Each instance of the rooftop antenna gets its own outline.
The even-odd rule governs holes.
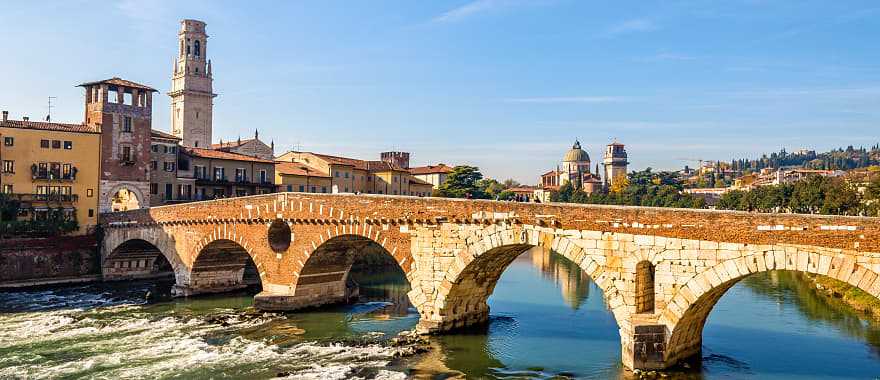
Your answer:
[[[51,110],[53,107],[52,103],[52,99],[58,98],[54,96],[48,96],[48,112],[46,117],[46,121],[48,122],[51,121]]]

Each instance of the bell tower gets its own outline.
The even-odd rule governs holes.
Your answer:
[[[178,35],[179,55],[173,64],[172,85],[171,90],[168,94],[171,98],[172,134],[182,139],[181,144],[188,147],[211,148],[212,140],[212,114],[213,98],[217,96],[212,90],[212,71],[211,62],[207,58],[207,35],[205,30],[206,24],[200,20],[182,20]]]

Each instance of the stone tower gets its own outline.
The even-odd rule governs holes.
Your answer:
[[[149,206],[149,169],[151,140],[152,94],[156,90],[147,86],[119,78],[113,78],[106,80],[81,84],[85,89],[85,122],[101,132],[101,171],[99,187],[99,212],[121,211]]]
[[[191,147],[211,148],[212,140],[212,110],[214,94],[212,87],[212,71],[211,62],[207,58],[207,36],[204,22],[195,20],[183,20],[178,34],[179,42],[179,55],[173,64],[172,87],[168,94],[171,98],[172,134],[182,139],[181,144]]]
[[[603,180],[606,188],[614,187],[614,181],[626,178],[628,161],[626,152],[623,144],[616,142],[607,145],[603,160],[604,170]]]

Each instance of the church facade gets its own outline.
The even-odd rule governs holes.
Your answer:
[[[548,202],[551,193],[559,190],[560,187],[568,183],[580,188],[588,194],[611,188],[615,182],[625,180],[628,162],[624,145],[617,142],[607,145],[602,164],[603,168],[600,175],[600,165],[596,164],[595,171],[591,171],[591,160],[589,154],[582,148],[580,143],[576,140],[572,147],[566,152],[557,168],[541,175],[539,188],[535,191],[536,199],[542,202]]]

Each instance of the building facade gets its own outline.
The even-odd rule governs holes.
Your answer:
[[[181,179],[193,179],[195,187],[192,200],[202,200],[265,194],[274,192],[275,186],[274,182],[275,176],[273,161],[232,153],[208,149],[189,147],[183,147],[181,161],[186,161],[187,170],[177,172]]]
[[[151,131],[152,121],[152,93],[157,91],[150,87],[118,78],[86,83],[79,85],[85,88],[85,124],[101,132],[100,156],[101,160],[99,207],[100,212],[121,211],[150,205],[149,191]]]
[[[217,96],[213,91],[213,80],[211,63],[207,56],[207,43],[206,24],[200,20],[182,20],[178,36],[179,54],[173,65],[172,85],[171,90],[168,94],[171,98],[171,126],[172,134],[180,138],[182,145],[197,148],[210,148],[212,143],[213,98]]]
[[[68,124],[45,122],[33,122],[25,118],[21,120],[10,120],[4,110],[0,128],[0,192],[19,202],[18,220],[45,220],[51,217],[50,213],[60,213],[65,220],[75,219],[79,225],[74,234],[86,234],[92,232],[97,224],[100,172],[101,133],[92,126],[81,124]]]
[[[304,164],[296,162],[284,162],[280,161],[275,163],[275,178],[276,190],[280,192],[298,192],[321,193],[327,193],[331,187],[331,178],[329,174]]]
[[[189,201],[193,199],[195,179],[191,176],[181,175],[180,170],[188,170],[188,160],[181,160],[180,148],[180,138],[157,130],[151,130],[150,193],[150,205],[154,206]]]
[[[278,161],[302,164],[309,168],[329,177],[329,186],[328,193],[358,193],[400,195],[421,196],[430,196],[432,189],[432,185],[413,176],[410,171],[390,162],[382,161],[371,161],[307,152],[290,151],[278,157]]]
[[[453,170],[454,168],[440,162],[438,165],[432,165],[410,168],[409,171],[414,177],[420,180],[431,184],[434,189],[438,188],[441,184],[445,182],[448,176]]]

